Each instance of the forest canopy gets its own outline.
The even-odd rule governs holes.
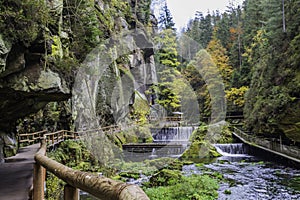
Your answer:
[[[208,92],[207,83],[192,65],[198,59],[200,49],[207,51],[210,56],[206,62],[213,62],[221,75],[225,90],[227,103],[227,116],[234,115],[244,115],[245,129],[254,133],[274,137],[284,137],[296,141],[300,141],[300,122],[299,87],[300,81],[299,62],[300,58],[299,45],[300,1],[285,1],[265,0],[259,1],[245,0],[242,6],[229,5],[224,13],[217,11],[206,13],[197,12],[194,19],[190,20],[186,28],[178,33],[177,40],[178,45],[177,49],[179,65],[174,66],[190,84],[196,93],[200,111],[201,119],[209,118],[211,114],[211,96]],[[165,3],[160,19],[162,32],[169,28],[175,32],[173,18]],[[198,43],[200,48],[195,48],[183,37],[187,37]],[[161,38],[166,42],[167,38]]]

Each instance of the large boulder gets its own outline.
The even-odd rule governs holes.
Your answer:
[[[70,91],[66,85],[64,80],[60,76],[59,74],[54,72],[49,69],[48,70],[44,70],[37,66],[35,67],[32,66],[32,68],[27,68],[23,71],[14,75],[10,76],[3,80],[0,80],[0,111],[1,115],[0,120],[0,128],[8,128],[14,121],[31,113],[33,113],[44,107],[48,102],[55,101],[60,101],[68,99],[71,96]]]

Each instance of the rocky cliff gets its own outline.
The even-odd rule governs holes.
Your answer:
[[[42,1],[8,1],[0,6],[0,20],[4,22],[0,26],[1,33],[0,38],[0,143],[0,158],[5,154],[9,154],[7,149],[15,144],[17,120],[21,121],[29,115],[39,112],[43,113],[39,118],[46,118],[45,105],[49,112],[49,102],[65,101],[64,106],[70,106],[72,102],[72,91],[85,88],[77,85],[82,69],[86,69],[87,57],[96,49],[109,43],[109,49],[104,50],[111,59],[104,71],[98,68],[102,75],[97,78],[83,77],[88,78],[89,84],[93,84],[96,113],[100,123],[105,125],[118,122],[132,110],[123,108],[134,104],[135,97],[145,98],[145,91],[148,85],[156,81],[156,75],[153,54],[153,46],[149,36],[154,32],[154,28],[147,28],[151,23],[151,27],[156,27],[156,20],[150,13],[150,0],[131,1],[84,0],[79,2],[75,1],[54,0]],[[127,30],[133,34],[126,34],[128,49],[124,52],[119,52],[120,45],[119,40]],[[35,130],[45,127],[42,120],[38,124]],[[102,57],[99,63],[104,63],[107,57]],[[88,97],[86,89],[83,96]],[[62,120],[59,116],[56,120]],[[46,127],[52,130],[54,127]],[[95,65],[96,69],[100,65]]]

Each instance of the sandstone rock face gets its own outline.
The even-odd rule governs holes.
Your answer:
[[[137,1],[138,6],[132,5],[132,13],[127,13],[131,8],[126,8],[126,14],[124,8],[128,6],[128,2],[112,2],[100,0],[93,2],[85,2],[89,7],[81,4],[81,8],[73,7],[62,0],[46,0],[51,18],[49,26],[37,25],[39,31],[32,40],[25,45],[16,41],[10,43],[0,34],[0,130],[14,139],[16,131],[14,129],[16,120],[37,112],[50,102],[64,101],[69,99],[74,94],[72,103],[77,107],[73,114],[80,117],[78,122],[83,122],[81,127],[92,125],[89,117],[95,115],[96,121],[100,121],[107,125],[126,121],[128,115],[137,95],[147,101],[145,91],[152,84],[156,82],[156,73],[153,56],[154,52],[152,42],[149,38],[149,30],[143,27],[149,17],[136,15],[136,13],[140,13],[138,9],[146,9]],[[73,42],[86,35],[82,33],[78,36],[76,31],[84,31],[89,28],[89,41],[102,41],[100,45],[95,48],[96,54],[88,54],[84,62],[84,56],[80,57],[78,52],[86,44]],[[84,23],[77,23],[87,27],[74,27],[80,16],[76,16],[76,21],[68,15],[69,9],[82,9],[78,10],[85,14],[93,9],[97,10],[92,27],[91,18],[85,19]],[[76,57],[75,63],[74,71],[66,72],[69,66],[65,66]],[[77,74],[77,83],[73,84],[73,74]],[[79,65],[78,61],[83,63],[78,72],[75,69]],[[1,140],[2,147],[6,147],[5,140]],[[158,23],[152,15],[151,22]],[[91,126],[96,126],[100,123],[96,123]],[[95,23],[96,19],[101,23]],[[72,42],[77,44],[72,46]],[[123,8],[124,13],[120,12]],[[99,56],[96,60],[95,55]],[[93,108],[87,107],[88,104]],[[97,35],[95,39],[93,34]]]
[[[148,28],[147,30],[141,22],[145,19],[145,16],[134,16],[133,12],[133,17],[136,21],[133,23],[129,18],[120,17],[115,18],[113,23],[115,28],[115,31],[110,38],[103,42],[105,45],[96,47],[89,55],[81,67],[77,75],[73,89],[73,112],[76,125],[79,129],[84,129],[95,126],[105,126],[114,123],[121,124],[125,124],[129,122],[129,114],[132,110],[136,98],[143,98],[144,101],[148,102],[146,91],[152,84],[157,83],[157,77],[154,59],[154,46]],[[97,1],[98,9],[105,14],[106,10],[109,10],[109,5],[101,1]],[[158,24],[153,15],[150,21],[154,23],[152,33],[155,32],[154,27]],[[132,5],[133,10],[137,8],[135,5]],[[132,29],[133,24],[135,28]],[[92,123],[93,120],[97,122]]]
[[[14,128],[16,120],[36,112],[44,107],[48,103],[54,101],[60,101],[69,99],[71,95],[70,90],[67,86],[66,82],[60,74],[48,68],[44,68],[42,60],[43,53],[38,52],[34,52],[34,50],[41,50],[29,47],[25,48],[16,44],[11,46],[0,46],[1,50],[0,54],[1,59],[0,84],[0,129],[3,133],[0,139],[0,160],[5,156],[12,156],[16,150],[16,146],[9,143],[7,137],[9,137],[14,142],[16,135]]]
[[[6,133],[2,132],[0,132],[0,163],[3,162],[4,162],[4,157],[6,157],[13,156],[16,152],[16,146],[17,144],[14,138],[14,135],[7,135]]]
[[[114,37],[115,45],[106,47],[105,50],[97,49],[91,53],[91,60],[86,60],[77,75],[75,83],[73,95],[74,103],[74,113],[77,120],[77,127],[81,128],[100,125],[104,126],[114,123],[127,123],[129,119],[128,115],[137,95],[147,101],[146,92],[150,85],[157,82],[156,72],[153,54],[153,46],[150,40],[142,29],[137,31],[125,31]],[[91,120],[98,120],[98,122],[92,125]],[[92,109],[96,113],[91,113]]]
[[[19,51],[12,51],[8,53],[9,55],[8,63],[6,61],[6,69],[0,75],[1,76],[0,83],[0,110],[1,114],[0,121],[0,129],[6,130],[19,118],[35,112],[42,108],[46,104],[51,101],[58,101],[68,99],[70,96],[70,91],[67,87],[65,81],[61,78],[59,74],[49,69],[43,69],[39,61],[30,61],[26,62],[24,58],[24,54]]]
[[[1,74],[4,70],[5,72],[6,66],[6,61],[8,54],[11,49],[11,44],[7,41],[5,41],[5,40],[1,34],[0,35],[0,72]]]
[[[132,111],[136,96],[143,97],[146,102],[148,101],[146,91],[152,84],[157,82],[156,71],[154,61],[154,48],[150,32],[154,33],[157,25],[157,21],[154,16],[139,15],[141,9],[145,9],[143,0],[135,1],[128,1],[131,8],[131,17],[119,13],[112,19],[109,11],[114,5],[100,0],[96,0],[95,5],[97,9],[106,19],[105,23],[109,24],[114,27],[113,33],[111,33],[109,38],[90,52],[77,73],[73,90],[73,114],[76,126],[79,130],[82,129],[92,128],[99,125],[104,126],[116,123],[119,124],[126,123],[130,120],[129,114]],[[146,28],[144,24],[147,20],[153,24],[152,29]]]

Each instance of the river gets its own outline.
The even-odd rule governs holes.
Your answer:
[[[214,162],[197,168],[194,164],[184,166],[183,170],[186,175],[195,174],[211,173],[217,172],[223,175],[225,181],[220,184],[219,193],[219,200],[227,200],[283,200],[300,199],[300,170],[275,163],[276,162],[267,161],[257,156],[247,154],[247,147],[242,144],[228,144],[224,145],[217,146],[217,150],[224,155]]]
[[[223,178],[220,184],[218,199],[223,200],[295,200],[300,199],[300,170],[280,164],[277,160],[269,161],[259,155],[253,155],[250,147],[241,143],[234,143],[232,144],[215,144],[216,148],[223,156],[200,167],[195,164],[189,165],[185,165],[183,168],[183,173],[187,176],[195,174],[219,173]],[[165,143],[171,141],[184,141],[189,138],[193,129],[189,128],[182,129],[169,128],[173,133],[168,135],[166,130],[158,132],[154,135],[154,139],[158,142]],[[150,152],[150,156],[143,155],[143,159],[153,159],[153,153],[159,150]],[[168,153],[167,157],[176,157],[179,155],[169,155]],[[156,154],[154,158],[163,156]],[[90,197],[81,199],[94,199]]]

